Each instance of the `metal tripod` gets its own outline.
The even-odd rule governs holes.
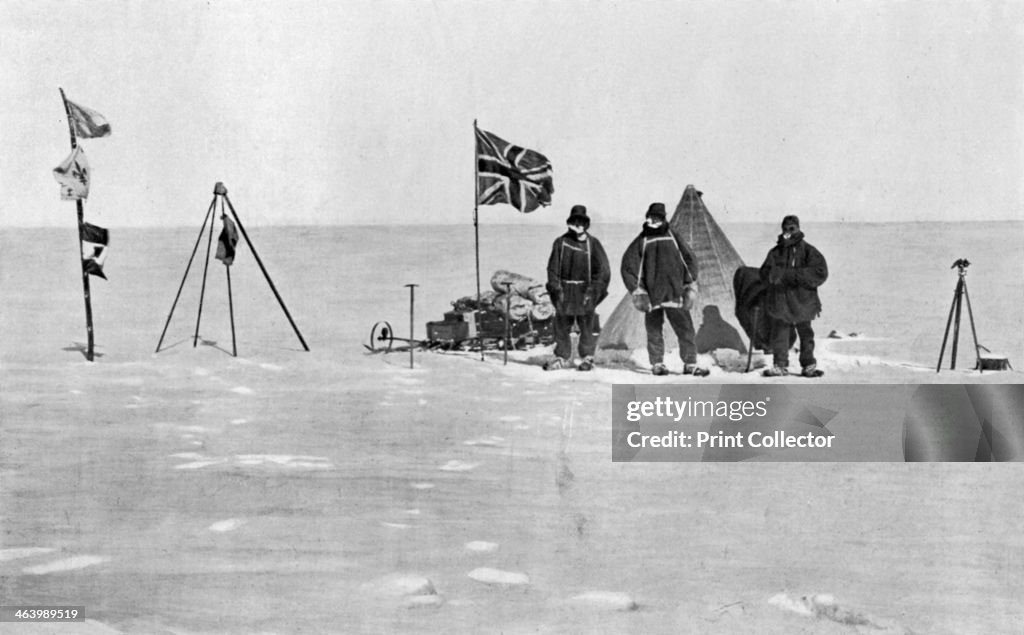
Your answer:
[[[954,295],[947,321],[945,332],[936,369],[937,374],[940,370],[950,330],[950,325],[954,323],[953,339],[951,353],[951,370],[956,369],[956,361],[963,300],[966,299],[968,312],[975,349],[977,369],[982,370],[980,347],[978,343],[971,305],[966,282],[966,271],[970,263],[966,259],[962,258],[954,262],[951,268],[958,268],[958,280],[955,288]]]

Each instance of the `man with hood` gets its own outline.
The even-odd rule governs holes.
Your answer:
[[[598,239],[588,234],[590,222],[585,205],[574,205],[566,222],[569,230],[554,241],[547,268],[547,290],[556,309],[554,320],[555,346],[555,358],[544,365],[544,370],[556,370],[571,367],[572,357],[571,328],[574,324],[579,328],[578,352],[582,360],[576,370],[589,371],[593,369],[597,339],[596,308],[607,296],[610,279],[610,265],[604,249]]]
[[[656,202],[649,206],[641,233],[635,238],[624,253],[621,265],[621,274],[627,290],[633,295],[635,307],[644,312],[648,352],[653,374],[661,376],[669,373],[664,363],[664,346],[663,326],[666,316],[679,341],[681,358],[684,364],[683,374],[701,377],[709,375],[708,369],[698,367],[694,328],[690,311],[695,293],[698,273],[696,259],[689,247],[677,233],[671,229],[668,223],[664,204]]]
[[[775,247],[770,250],[760,270],[760,279],[768,285],[765,301],[765,309],[771,321],[770,340],[773,356],[773,367],[763,371],[765,376],[788,376],[789,354],[794,328],[799,338],[799,359],[804,377],[820,377],[825,373],[817,368],[814,353],[815,344],[811,321],[820,314],[822,306],[816,289],[827,280],[828,272],[826,260],[817,249],[805,241],[797,215],[786,215],[782,222],[782,232]]]

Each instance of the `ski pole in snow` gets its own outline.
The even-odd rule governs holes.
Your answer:
[[[511,297],[511,281],[502,283],[505,288],[505,304],[506,308],[505,315],[505,339],[503,348],[504,350],[504,360],[503,364],[507,366],[508,358],[508,350],[510,343],[510,327]]]
[[[409,338],[410,368],[411,370],[414,366],[414,288],[420,285],[414,284],[406,284],[405,286],[409,288],[410,292],[410,334]]]

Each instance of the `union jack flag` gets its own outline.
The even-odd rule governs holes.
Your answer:
[[[477,188],[479,204],[487,205],[508,203],[523,213],[533,212],[539,206],[549,206],[554,189],[551,164],[545,156],[535,151],[510,144],[492,133],[476,128],[476,141],[478,184]]]

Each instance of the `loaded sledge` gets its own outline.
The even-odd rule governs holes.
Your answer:
[[[370,341],[366,348],[372,352],[387,352],[393,349],[395,340],[411,346],[432,350],[492,350],[527,349],[538,346],[546,346],[554,343],[554,320],[555,310],[544,284],[522,275],[499,269],[491,278],[491,289],[480,294],[462,297],[452,301],[452,310],[445,312],[442,320],[426,322],[426,339],[420,340],[397,337],[389,322],[379,321],[371,328]]]

